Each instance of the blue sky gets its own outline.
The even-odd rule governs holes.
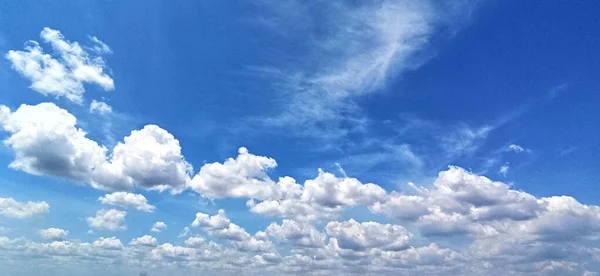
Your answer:
[[[0,1],[0,138],[4,141],[0,154],[0,266],[15,275],[38,275],[28,264],[33,263],[61,275],[81,275],[82,267],[94,267],[86,275],[163,275],[167,273],[296,274],[431,274],[496,275],[500,271],[521,275],[595,275],[600,273],[599,255],[600,203],[594,187],[600,180],[598,95],[600,63],[598,4],[594,1],[358,1],[33,1]],[[150,231],[158,221],[167,227]]]

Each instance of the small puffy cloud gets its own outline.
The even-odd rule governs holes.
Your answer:
[[[211,216],[210,215],[198,212],[195,219],[191,225],[194,227],[201,227],[213,229],[223,229],[228,227],[231,222],[226,216],[225,210],[219,209],[217,215]]]
[[[11,135],[3,142],[16,153],[15,159],[10,163],[11,168],[24,171],[31,174],[63,177],[77,183],[86,183],[95,188],[105,190],[122,190],[136,187],[153,190],[164,190],[169,189],[173,192],[179,192],[186,188],[189,181],[192,168],[183,158],[178,140],[166,130],[154,125],[147,125],[143,129],[134,131],[115,146],[110,155],[107,148],[86,137],[86,131],[76,127],[77,120],[72,114],[52,103],[42,103],[34,106],[22,105],[13,113],[7,106],[0,106],[0,127]]]
[[[152,232],[156,232],[157,233],[168,228],[167,224],[161,221],[158,221],[154,223],[151,230]]]
[[[191,188],[206,197],[211,198],[223,198],[227,197],[242,198],[251,198],[264,199],[273,197],[276,188],[273,182],[267,175],[267,170],[277,167],[277,164],[274,159],[266,157],[250,154],[247,149],[243,147],[238,150],[239,154],[236,159],[230,158],[223,163],[216,162],[204,165],[190,183]]]
[[[137,246],[154,247],[158,245],[158,242],[156,238],[149,235],[144,235],[144,236],[136,238],[131,240],[130,245]]]
[[[528,149],[526,149],[519,145],[515,144],[512,144],[508,146],[507,151],[512,151],[516,153],[526,152],[530,152],[530,150]]]
[[[98,39],[98,38],[94,36],[89,36],[90,40],[95,44],[92,49],[96,52],[99,53],[112,53],[112,49],[106,44]]]
[[[405,228],[399,225],[387,224],[382,224],[375,222],[366,222],[360,223],[351,218],[349,221],[340,222],[336,221],[329,222],[326,226],[326,232],[328,236],[337,238],[339,248],[357,251],[364,251],[374,248],[378,248],[384,250],[400,250],[406,248],[411,235]]]
[[[140,211],[149,212],[154,212],[155,206],[148,204],[147,200],[144,196],[140,194],[136,194],[125,192],[115,192],[113,193],[104,195],[98,199],[101,203],[109,205],[114,205],[128,208],[132,208],[136,209]]]
[[[104,102],[93,100],[90,104],[89,109],[90,113],[93,113],[103,115],[107,115],[112,113],[112,107]]]
[[[106,73],[108,69],[102,57],[92,55],[77,43],[66,40],[60,31],[45,27],[40,35],[44,42],[49,43],[54,51],[54,55],[46,54],[38,42],[32,40],[25,44],[25,51],[11,50],[6,54],[6,58],[12,63],[13,68],[31,81],[30,88],[42,94],[58,97],[64,97],[76,103],[81,103],[85,92],[84,83],[90,83],[97,84],[105,90],[114,90],[114,80]],[[107,53],[108,46],[94,37],[92,40],[97,48],[104,50],[95,53]]]
[[[121,250],[124,248],[123,245],[120,240],[115,237],[111,237],[107,238],[102,237],[93,242],[93,246],[101,248],[108,250]]]
[[[0,215],[13,218],[25,218],[46,213],[49,213],[50,205],[44,201],[38,202],[19,202],[11,198],[4,198],[0,197]]]
[[[186,237],[190,235],[190,228],[186,226],[178,236],[178,238],[182,238]]]
[[[324,246],[325,235],[317,230],[312,224],[293,221],[293,220],[284,219],[281,225],[274,222],[269,225],[266,230],[266,233],[280,242],[302,247],[319,248]]]
[[[505,164],[501,166],[498,172],[502,175],[506,177],[510,168],[509,164],[507,161]]]
[[[194,227],[200,227],[206,230],[210,234],[219,237],[231,240],[241,241],[246,240],[250,238],[250,236],[244,229],[233,223],[228,219],[224,210],[220,209],[216,215],[210,216],[210,215],[198,212],[195,219],[191,225]]]
[[[53,240],[58,241],[65,240],[69,233],[69,231],[57,228],[47,228],[49,229],[44,229],[40,230],[40,236],[44,239],[49,240]]]
[[[100,229],[113,231],[120,230],[124,230],[128,227],[125,223],[126,211],[121,211],[114,209],[104,209],[97,212],[95,217],[87,217],[86,219],[89,226],[96,229]]]

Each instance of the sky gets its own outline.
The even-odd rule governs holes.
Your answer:
[[[600,180],[600,112],[599,108],[600,26],[598,1],[396,0],[332,1],[271,0],[235,1],[66,1],[0,1],[0,275],[267,275],[600,275],[600,192],[595,188]]]

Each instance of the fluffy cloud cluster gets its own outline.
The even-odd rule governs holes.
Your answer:
[[[281,177],[278,182],[271,180],[267,173],[278,165],[275,160],[268,157],[253,155],[245,148],[240,148],[237,159],[230,158],[223,163],[213,163],[204,165],[190,183],[191,188],[208,198],[220,198],[227,197],[252,199],[247,203],[253,212],[272,216],[305,220],[313,220],[323,217],[333,217],[342,211],[343,207],[372,204],[381,200],[386,196],[386,191],[377,185],[368,183],[364,184],[355,178],[339,177],[319,169],[317,178],[307,180],[303,185],[298,184],[295,179],[288,177]]]
[[[278,165],[272,158],[251,154],[246,148],[240,148],[239,155],[224,162],[205,164],[192,179],[191,167],[182,156],[179,142],[165,130],[152,125],[131,133],[111,151],[86,137],[86,132],[76,127],[76,118],[50,102],[34,106],[24,105],[15,111],[0,106],[0,126],[11,135],[4,141],[16,154],[12,168],[39,175],[59,176],[100,189],[122,189],[143,188],[179,192],[189,187],[207,198],[246,198],[250,211],[284,219],[252,235],[230,220],[222,209],[215,216],[198,212],[191,226],[201,228],[213,238],[228,242],[228,249],[199,237],[191,237],[182,245],[160,244],[148,235],[131,241],[133,256],[139,256],[147,248],[147,259],[175,262],[206,262],[232,250],[237,255],[223,266],[277,267],[278,271],[298,273],[318,270],[363,271],[375,273],[399,272],[435,274],[441,272],[465,274],[467,270],[485,274],[506,264],[516,271],[531,269],[535,271],[584,271],[597,255],[598,249],[583,243],[598,240],[600,229],[600,207],[581,204],[572,197],[563,196],[539,198],[501,183],[454,166],[441,172],[430,187],[416,187],[409,193],[385,190],[377,185],[319,170],[316,177],[300,183],[288,175],[273,181],[268,173]],[[125,229],[125,211],[99,210],[95,217],[87,217],[89,227],[113,231]],[[142,195],[116,191],[99,198],[102,203],[148,211],[154,209]],[[19,203],[11,199],[1,199],[2,215],[20,217],[47,212],[48,206],[44,203]],[[335,220],[344,210],[355,207],[365,207],[373,213],[385,215],[398,224]],[[443,248],[431,241],[446,237],[457,237],[471,242],[464,248]],[[89,245],[103,250],[122,251],[125,246],[107,237]],[[47,252],[74,245],[65,241],[45,246]],[[280,245],[291,247],[291,255],[282,256],[271,239]],[[549,252],[561,247],[559,262],[547,263],[557,258]],[[317,229],[315,221],[326,222],[323,230]],[[467,261],[481,264],[465,270]],[[421,241],[421,245],[413,244],[413,239]],[[154,225],[156,230],[165,229],[160,225]],[[429,246],[422,246],[422,240],[428,241]],[[578,258],[591,261],[579,263]]]
[[[50,208],[50,205],[44,201],[38,202],[19,202],[11,198],[4,198],[0,197],[0,214],[7,217],[18,218],[25,218],[41,214],[48,213]]]
[[[372,222],[359,222],[353,219],[346,221],[330,221],[321,229],[308,222],[301,222],[284,219],[281,224],[274,223],[252,236],[231,221],[222,209],[215,216],[198,212],[191,226],[201,228],[221,242],[210,241],[198,236],[189,237],[181,245],[169,243],[160,244],[156,238],[148,235],[133,239],[127,248],[116,237],[100,238],[90,243],[72,241],[56,241],[49,243],[36,243],[20,239],[11,240],[0,236],[0,253],[7,261],[16,258],[37,258],[51,256],[66,262],[82,262],[89,261],[110,263],[113,270],[120,262],[130,267],[151,267],[158,272],[173,266],[193,268],[190,272],[201,273],[210,270],[226,271],[251,275],[268,274],[373,274],[383,275],[414,274],[435,275],[439,274],[482,275],[510,274],[515,275],[593,275],[592,271],[599,265],[600,250],[575,241],[583,239],[587,242],[598,240],[600,211],[597,206],[585,206],[568,197],[553,197],[538,200],[546,208],[535,218],[503,221],[505,233],[489,231],[485,232],[473,232],[473,241],[465,247],[445,248],[435,243],[417,246],[418,241],[413,240],[414,235],[401,225]],[[465,172],[456,167],[441,173],[437,184],[441,187],[455,186],[460,182],[470,185],[500,185],[496,182]],[[485,200],[475,200],[466,193],[461,193],[455,200],[466,200],[474,204],[493,204]],[[419,224],[420,217],[402,221]],[[275,247],[270,238],[274,240],[283,247]],[[433,193],[435,190],[420,190],[424,193]],[[444,213],[447,207],[440,208],[437,212]],[[511,225],[510,221],[524,225]]]
[[[104,61],[100,55],[93,55],[77,43],[66,40],[60,31],[44,28],[40,35],[43,41],[51,45],[55,55],[46,54],[38,42],[30,40],[25,46],[25,51],[11,50],[5,56],[12,64],[13,68],[31,81],[31,88],[44,95],[50,95],[58,97],[64,97],[74,102],[82,103],[84,91],[84,83],[90,83],[97,84],[105,90],[114,90],[114,80],[105,72],[107,68]],[[95,54],[102,54],[110,52],[110,48],[93,36],[92,41],[95,45]]]
[[[63,177],[78,183],[86,183],[95,188],[106,190],[131,189],[135,187],[162,191],[168,189],[174,192],[179,192],[186,188],[190,178],[191,166],[182,156],[179,141],[167,131],[155,125],[147,125],[143,129],[134,131],[115,146],[110,155],[107,148],[86,137],[86,132],[76,126],[76,117],[52,103],[42,103],[34,106],[23,105],[13,112],[6,106],[0,106],[0,126],[11,135],[3,142],[15,151],[15,159],[9,167],[33,174]]]

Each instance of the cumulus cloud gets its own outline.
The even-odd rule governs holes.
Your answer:
[[[93,100],[90,104],[89,109],[90,113],[94,113],[102,115],[107,115],[112,113],[112,107],[104,102]]]
[[[274,250],[273,244],[265,232],[259,231],[253,236],[249,238],[245,238],[240,241],[236,241],[232,244],[240,251],[247,252],[273,252]]]
[[[196,248],[201,246],[204,245],[205,239],[201,237],[189,237],[189,238],[185,240],[184,244],[189,247]]]
[[[89,226],[96,229],[108,230],[113,231],[120,230],[124,230],[128,227],[125,223],[126,211],[121,211],[114,209],[104,209],[97,212],[95,217],[87,217],[86,220]]]
[[[258,203],[254,202],[248,202],[252,212],[279,217],[288,218],[299,220],[313,220],[321,218],[331,218],[336,216],[341,212],[344,207],[373,204],[382,200],[386,195],[386,191],[379,186],[371,183],[364,184],[355,178],[343,177],[338,177],[333,174],[319,169],[317,178],[306,180],[303,185],[298,185],[292,177],[285,177],[280,179],[276,186],[279,193],[278,197],[268,199]]]
[[[166,230],[168,228],[167,224],[161,221],[156,221],[152,226],[151,231],[157,233],[163,231],[161,230]]]
[[[356,251],[363,251],[375,248],[394,251],[405,249],[407,246],[411,235],[402,225],[382,224],[375,222],[366,222],[360,223],[351,218],[348,222],[331,221],[326,226],[326,233],[331,237],[335,237],[340,248],[344,249],[348,249]]]
[[[267,227],[266,232],[270,236],[281,242],[303,247],[319,248],[324,246],[325,235],[317,230],[312,224],[293,221],[293,220],[284,219],[281,224],[272,223]]]
[[[250,154],[247,149],[242,147],[238,150],[239,154],[236,159],[230,158],[223,163],[216,162],[204,165],[190,183],[191,188],[205,196],[211,198],[235,197],[264,199],[273,197],[276,192],[274,182],[267,176],[267,170],[277,167],[277,164],[274,159],[266,157]]]
[[[383,213],[390,217],[402,220],[415,220],[424,215],[429,213],[429,204],[426,199],[420,196],[410,195],[405,195],[394,191],[387,196],[383,201],[373,203],[369,208],[373,213]]]
[[[158,242],[156,238],[149,235],[144,235],[144,236],[136,238],[131,240],[130,245],[137,246],[154,247],[158,245]]]
[[[46,54],[38,42],[34,41],[27,42],[24,51],[16,50],[10,50],[5,56],[12,64],[13,68],[31,81],[31,89],[43,94],[58,97],[64,97],[71,101],[81,104],[85,92],[84,83],[96,84],[105,90],[114,90],[114,80],[106,73],[108,69],[102,57],[93,55],[80,46],[78,42],[71,42],[65,39],[61,32],[45,27],[40,34],[43,41],[51,45],[55,55]],[[95,51],[96,55],[110,52],[108,46],[93,36],[94,45],[101,51]]]
[[[94,246],[109,250],[120,250],[124,248],[120,240],[115,237],[111,237],[107,238],[102,237],[93,242],[93,246]]]
[[[153,212],[156,207],[152,205],[148,204],[147,200],[144,196],[140,194],[136,194],[125,192],[112,192],[114,193],[104,195],[104,196],[97,198],[101,203],[109,205],[114,205],[129,208],[134,208],[140,211],[149,212]]]
[[[188,184],[192,167],[183,157],[179,142],[173,135],[157,126],[149,124],[140,130],[135,130],[115,146],[110,154],[107,148],[88,138],[84,130],[76,126],[77,120],[72,114],[52,103],[42,103],[34,106],[22,105],[13,113],[7,106],[0,106],[0,126],[11,135],[3,143],[15,151],[15,159],[10,163],[11,168],[24,171],[31,174],[63,177],[78,183],[86,183],[95,188],[106,190],[116,190],[131,189],[135,187],[153,190],[164,190],[169,189],[173,192],[181,192]]]
[[[231,240],[242,241],[246,240],[250,238],[250,236],[244,229],[233,223],[228,219],[224,210],[220,209],[216,215],[210,216],[210,215],[198,212],[195,219],[191,225],[194,227],[200,227],[204,229],[212,235],[223,238]]]
[[[49,213],[50,205],[44,201],[38,202],[19,202],[11,198],[4,198],[0,197],[0,215],[13,218],[25,218],[46,213]]]
[[[281,177],[276,183],[267,174],[270,169],[275,168],[277,164],[275,160],[268,157],[253,155],[245,148],[240,148],[237,159],[230,158],[223,163],[213,163],[203,166],[198,174],[190,182],[191,188],[207,197],[214,198],[230,197],[235,198],[250,198],[247,204],[252,212],[273,216],[301,220],[313,220],[325,217],[335,217],[345,206],[368,205],[381,201],[386,195],[386,191],[379,186],[371,183],[364,184],[355,178],[343,177],[338,177],[333,174],[319,169],[317,178],[306,180],[303,185],[298,184],[293,177]]]
[[[49,229],[44,229],[40,230],[40,235],[43,239],[50,240],[60,241],[66,239],[69,233],[70,232],[59,228],[47,228]]]

